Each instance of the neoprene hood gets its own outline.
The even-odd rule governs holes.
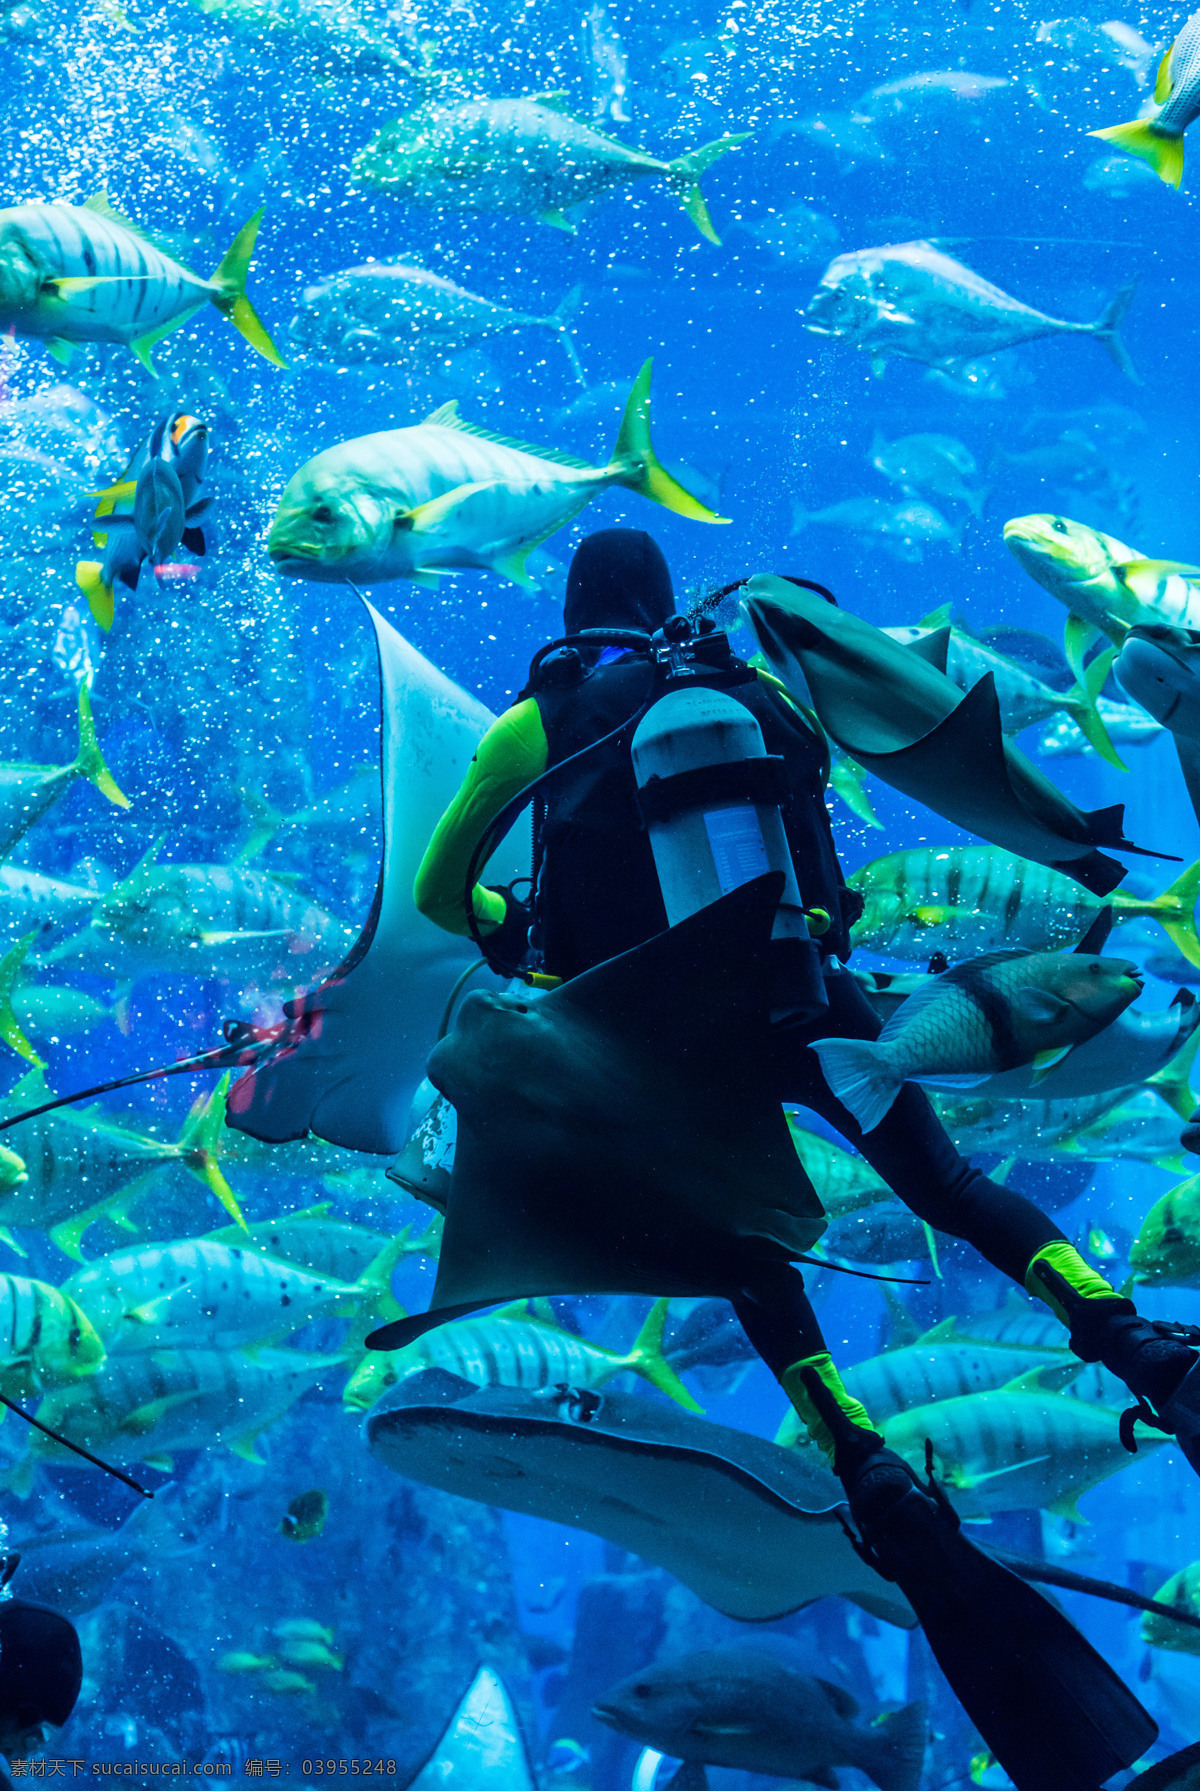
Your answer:
[[[653,634],[676,609],[670,570],[658,543],[645,531],[616,528],[594,532],[583,539],[570,564],[564,608],[564,632],[569,635],[588,628],[605,627],[639,629]]]

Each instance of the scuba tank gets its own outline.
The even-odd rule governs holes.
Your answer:
[[[632,739],[632,756],[642,815],[647,829],[668,921],[672,926],[754,878],[776,869],[784,874],[784,888],[772,931],[776,968],[776,997],[771,1019],[802,1025],[818,1016],[827,1005],[819,951],[809,931],[780,808],[788,791],[783,759],[767,754],[758,720],[745,706],[712,684],[682,685],[677,674],[670,688],[646,711]]]

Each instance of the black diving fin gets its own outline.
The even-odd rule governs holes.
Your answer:
[[[835,1470],[844,1484],[863,1556],[906,1594],[952,1691],[1018,1791],[1092,1791],[1145,1754],[1158,1734],[1156,1724],[1119,1677],[1056,1606],[965,1538],[954,1510],[930,1474],[924,1488],[904,1461],[883,1445],[883,1439],[852,1424],[816,1372],[803,1371],[805,1389],[836,1440]]]

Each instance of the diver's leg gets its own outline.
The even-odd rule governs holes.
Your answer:
[[[947,1679],[983,1738],[1020,1791],[1089,1791],[1143,1753],[1156,1733],[1154,1724],[1122,1682],[1053,1605],[965,1539],[952,1509],[931,1480],[928,1489],[874,1429],[864,1408],[846,1390],[835,1369],[796,1268],[768,1266],[732,1297],[735,1310],[752,1344],[781,1383],[813,1438],[830,1457],[860,1535],[854,1544],[871,1566],[900,1587],[912,1605]]]
[[[1185,1327],[1163,1326],[1139,1317],[1135,1307],[1084,1261],[1055,1224],[1033,1202],[989,1180],[956,1150],[918,1086],[906,1083],[883,1121],[867,1134],[828,1089],[813,1051],[785,1043],[786,1033],[779,1038],[788,1060],[779,1075],[783,1098],[801,1101],[839,1130],[862,1154],[910,1209],[936,1229],[970,1242],[986,1259],[1054,1311],[1069,1328],[1072,1349],[1086,1361],[1102,1361],[1147,1407],[1142,1415],[1175,1436],[1191,1465],[1200,1473],[1200,1355],[1189,1344],[1200,1339]],[[881,1028],[878,1018],[854,979],[844,972],[828,978],[830,1005],[819,1026],[802,1035],[874,1038]]]

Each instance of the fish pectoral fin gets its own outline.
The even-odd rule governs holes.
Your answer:
[[[90,290],[100,285],[125,280],[146,280],[150,275],[119,275],[103,276],[58,276],[45,279],[42,283],[42,292],[51,292],[61,299]]]
[[[1160,106],[1164,105],[1171,94],[1173,85],[1172,62],[1174,42],[1166,48],[1157,68],[1153,96],[1155,103]]]
[[[179,1392],[147,1403],[126,1414],[122,1419],[118,1428],[121,1432],[135,1437],[146,1436],[171,1411],[193,1400],[196,1395],[192,1392]]]
[[[548,208],[537,214],[538,220],[544,224],[570,234],[576,234],[576,227],[561,209],[555,208]]]
[[[69,366],[75,352],[76,345],[65,338],[55,337],[47,340],[45,344],[47,353],[61,365]]]
[[[848,1720],[853,1720],[859,1713],[861,1707],[852,1694],[840,1685],[818,1677],[816,1681],[826,1693],[832,1706],[837,1713]],[[809,1780],[814,1783],[819,1781]]]
[[[1026,1017],[1036,1022],[1050,1023],[1064,1015],[1068,1010],[1069,1004],[1049,990],[1037,987],[1026,987],[1018,991],[1013,999],[1013,1004]]]
[[[27,1257],[28,1252],[16,1239],[8,1227],[0,1226],[0,1240],[20,1256]]]
[[[261,1427],[233,1440],[228,1445],[230,1452],[255,1465],[265,1465],[265,1458],[257,1452],[256,1444],[261,1431]]]
[[[174,1458],[166,1454],[157,1454],[143,1457],[144,1464],[160,1472],[168,1473],[174,1470]]]
[[[1049,1460],[1051,1455],[1047,1452],[1033,1457],[1023,1458],[996,1468],[969,1475],[960,1474],[950,1482],[959,1490],[967,1491],[1004,1476]]]
[[[1147,558],[1142,558],[1123,562],[1112,569],[1128,589],[1136,589],[1133,581],[1142,578],[1158,579],[1176,575],[1185,577],[1200,578],[1200,567],[1187,563]]]
[[[463,483],[421,504],[395,514],[393,528],[400,532],[431,532],[462,506],[465,501],[476,494],[491,490],[506,481],[488,480]]]

